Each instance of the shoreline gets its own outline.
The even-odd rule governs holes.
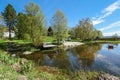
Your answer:
[[[78,42],[65,42],[62,44],[66,47],[73,47],[81,45],[85,44],[84,43]]]

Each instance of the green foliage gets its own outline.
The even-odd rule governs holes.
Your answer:
[[[14,58],[11,57],[10,54],[8,54],[4,52],[0,51],[0,61],[4,62],[6,64],[10,64],[11,65],[16,63],[20,61],[20,59]]]
[[[49,27],[47,31],[47,36],[53,36],[53,31],[52,27]]]
[[[0,39],[4,39],[4,32],[8,30],[7,29],[5,26],[1,25],[0,26]]]
[[[34,46],[40,46],[43,40],[43,36],[46,34],[45,21],[44,14],[43,16],[41,9],[40,11],[40,7],[36,4],[32,2],[29,3],[29,4],[25,6],[25,10],[28,16],[29,32],[31,40]]]
[[[117,39],[119,38],[117,34],[115,34],[111,37],[115,40],[119,40]]]
[[[22,66],[22,69],[23,73],[30,72],[34,69],[34,67],[33,69],[34,65],[32,61],[27,61],[29,62],[25,62]]]
[[[9,36],[10,41],[11,39],[11,32],[13,29],[15,25],[16,19],[16,12],[12,5],[10,4],[9,3],[2,14],[4,17],[4,21],[5,21],[8,28],[9,28],[9,34],[10,32]]]
[[[68,28],[67,23],[67,19],[61,10],[58,10],[54,15],[52,18],[52,19],[51,23],[54,31],[54,35],[59,45],[62,41],[64,41],[68,34]]]
[[[34,15],[34,16],[38,14],[37,13],[41,10],[40,9],[39,5],[34,3],[35,2],[31,2],[27,5],[25,5],[25,10],[27,14]]]
[[[102,33],[94,28],[93,25],[93,24],[90,20],[89,18],[84,19],[86,20],[83,19],[80,21],[76,28],[73,28],[70,33],[72,36],[72,37],[76,38],[80,38],[82,40],[93,40],[97,38],[101,38],[102,37]]]
[[[3,18],[2,14],[0,14],[0,25],[4,25],[4,16]]]
[[[22,39],[29,40],[30,38],[28,31],[29,33],[29,27],[27,27],[28,25],[28,19],[27,21],[28,17],[26,14],[20,13],[19,13],[17,17],[17,21],[16,30],[15,28],[16,35],[18,39]]]

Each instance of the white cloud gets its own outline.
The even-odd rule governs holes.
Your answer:
[[[103,20],[94,20],[92,21],[94,25],[95,25],[99,24],[105,21]]]
[[[106,36],[111,36],[115,34],[118,34],[116,35],[120,36],[120,31],[115,31],[111,32],[104,32],[103,35]]]
[[[119,8],[120,8],[120,0],[117,0],[116,2],[109,6],[110,7],[105,8],[104,12],[112,12]]]
[[[110,15],[115,11],[118,9],[120,9],[120,0],[118,0],[106,8],[100,13],[104,14],[100,16],[95,18],[94,16],[93,19],[93,24],[96,25],[101,23],[104,22],[104,18],[105,18]]]
[[[120,27],[120,21],[116,21],[118,22],[115,22],[107,26],[100,29],[99,30],[103,31],[109,29],[117,27]]]
[[[97,57],[98,59],[102,59],[102,60],[106,58],[104,55],[100,54],[98,54]]]

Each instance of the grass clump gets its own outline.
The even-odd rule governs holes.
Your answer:
[[[18,80],[18,78],[19,74],[13,69],[9,66],[3,65],[5,64],[0,64],[0,80]]]
[[[97,77],[98,79],[99,73],[100,72],[92,71],[94,72],[88,71],[76,71],[78,72],[74,72],[69,75],[71,75],[70,79],[73,80],[98,80]]]

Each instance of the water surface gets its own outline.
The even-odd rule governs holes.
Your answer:
[[[67,49],[69,50],[59,49],[55,51],[42,51],[34,52],[33,54],[27,55],[23,55],[19,56],[22,57],[32,60],[36,63],[36,66],[44,66],[44,65],[46,66],[57,67],[61,69],[72,70],[70,71],[81,70],[92,70],[92,71],[94,70],[107,72],[111,74],[118,75],[120,75],[120,44],[113,44],[114,47],[109,49],[108,44],[92,44],[90,45],[86,45],[78,46],[73,48]]]

